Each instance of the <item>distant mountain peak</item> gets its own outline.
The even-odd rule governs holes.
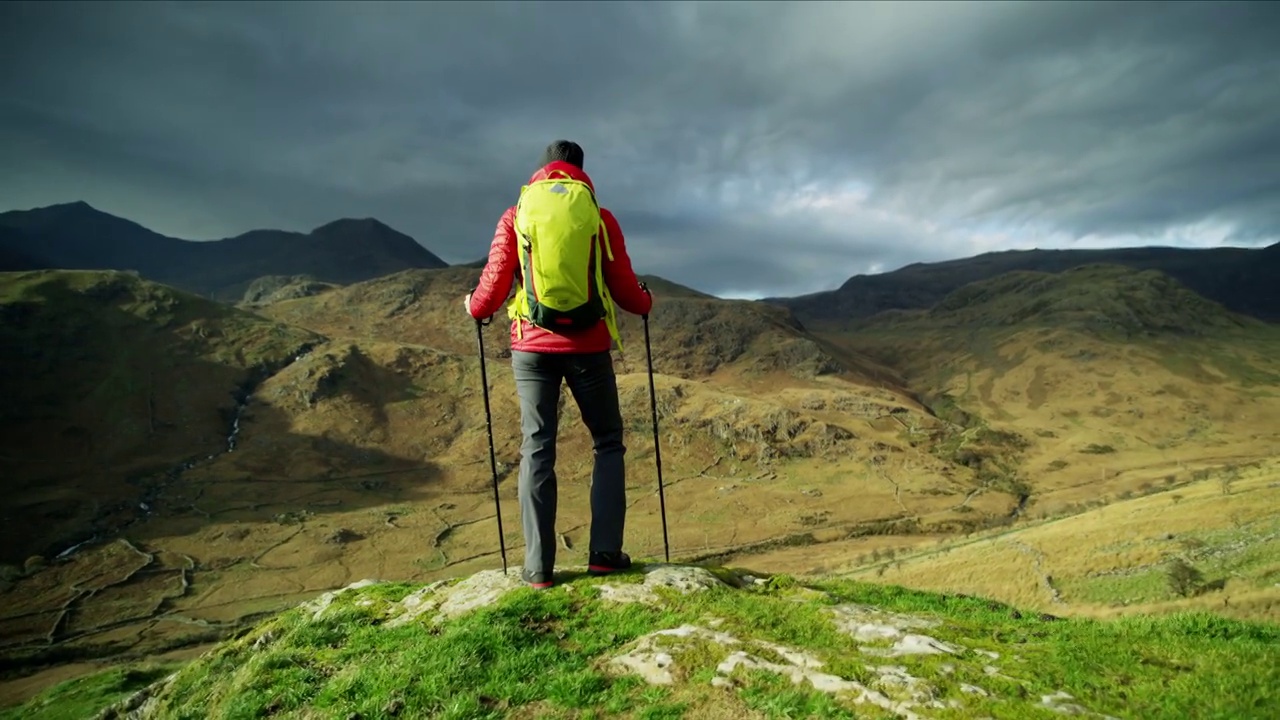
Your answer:
[[[51,205],[33,210],[43,213],[80,218],[93,217],[110,217],[125,220],[102,210],[83,200],[78,200],[73,202]]]
[[[370,232],[402,234],[375,218],[368,217],[364,218],[340,218],[320,226],[312,230],[312,234],[325,234],[337,232]]]
[[[131,220],[97,208],[82,200],[0,213],[0,224],[32,231],[41,231],[51,228],[62,226],[74,227],[76,232],[85,233],[91,228],[98,232],[105,228],[110,228],[112,232],[139,232],[151,235],[159,235]]]
[[[448,265],[429,252],[412,237],[372,217],[363,218],[341,218],[316,228],[309,233],[309,238],[339,245],[354,243],[366,245],[371,241],[381,246],[389,252],[396,253],[408,253],[407,257],[416,255],[419,259],[408,263],[409,266],[444,267]],[[423,257],[427,258],[424,266],[419,264]]]
[[[109,215],[83,200],[71,201],[73,202],[59,203],[31,208],[24,210],[14,210],[3,214],[8,215],[19,215],[23,214],[36,215],[57,215],[64,216],[73,214],[80,215],[90,214],[97,215]]]

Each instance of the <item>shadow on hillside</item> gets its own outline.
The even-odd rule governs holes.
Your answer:
[[[0,676],[22,675],[43,666],[98,657],[143,656],[221,639],[241,624],[372,572],[415,578],[446,533],[487,532],[486,520],[455,519],[442,531],[422,501],[433,496],[464,505],[471,494],[489,496],[487,462],[452,473],[447,496],[441,491],[445,470],[437,456],[476,416],[469,408],[446,423],[432,411],[447,404],[422,389],[440,356],[421,349],[391,347],[372,359],[356,344],[285,343],[254,364],[260,346],[236,345],[219,362],[199,356],[167,333],[113,307],[94,310],[93,322],[127,330],[128,346],[87,343],[93,335],[45,333],[35,347],[11,341],[22,329],[51,320],[31,312],[21,324],[0,329],[1,393],[10,401],[0,417],[0,472],[6,480],[0,532],[0,651]],[[412,506],[426,508],[401,526],[395,520]]]
[[[0,506],[0,563],[21,565],[35,555],[48,559],[89,538],[107,539],[122,533],[136,542],[197,532],[209,522],[278,523],[282,517],[348,511],[422,498],[442,476],[433,452],[444,447],[396,430],[385,414],[384,405],[416,398],[412,377],[396,368],[379,366],[353,346],[328,346],[328,354],[346,354],[345,362],[300,375],[294,384],[280,382],[279,373],[310,351],[307,343],[278,352],[258,367],[246,369],[248,348],[235,348],[222,363],[199,358],[171,332],[152,327],[113,346],[99,344],[70,322],[66,334],[40,333],[40,344],[21,343],[22,325],[49,322],[40,312],[32,312],[2,331],[0,396],[6,399],[0,418],[0,471],[7,489]],[[110,305],[93,311],[100,326],[134,332],[142,321]],[[431,426],[430,408],[419,425]]]
[[[12,483],[4,501],[4,522],[0,530],[0,562],[19,564],[33,554],[50,558],[74,544],[93,537],[109,538],[121,533],[136,542],[199,531],[206,523],[217,521],[276,523],[283,517],[353,510],[420,499],[440,476],[440,468],[428,458],[405,457],[331,438],[286,431],[293,419],[276,408],[253,401],[239,419],[243,428],[236,438],[237,447],[229,452],[226,437],[166,444],[172,449],[164,454],[149,453],[144,464],[126,460],[115,466],[94,466],[91,433],[55,433],[69,442],[50,447],[47,458],[5,462],[3,474]],[[0,452],[10,458],[30,450],[3,444]],[[60,472],[48,471],[61,452]],[[224,405],[220,414],[232,415]],[[9,436],[7,424],[0,432]]]

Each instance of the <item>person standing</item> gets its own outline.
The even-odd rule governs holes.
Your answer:
[[[521,578],[536,589],[553,586],[556,556],[555,523],[557,504],[556,443],[561,382],[567,384],[592,439],[594,458],[590,496],[591,514],[588,573],[604,574],[630,568],[632,560],[623,550],[626,509],[623,425],[611,350],[618,335],[613,305],[638,316],[650,313],[653,295],[635,276],[618,221],[610,211],[597,205],[594,185],[584,170],[584,150],[575,142],[560,139],[546,147],[539,167],[521,190],[520,200],[501,215],[477,288],[463,299],[468,312],[476,321],[495,315],[516,283],[516,295],[507,308],[511,323],[511,363],[521,410],[522,449],[517,489],[526,549]]]

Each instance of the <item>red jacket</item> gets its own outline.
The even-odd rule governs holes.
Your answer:
[[[519,262],[513,222],[516,207],[512,206],[503,213],[497,225],[486,265],[482,272],[478,286],[472,295],[468,309],[474,319],[484,319],[503,309],[510,294]],[[610,351],[613,342],[603,317],[592,329],[571,333],[547,331],[521,319],[513,319],[511,327],[511,348],[518,351],[552,353],[585,353]],[[606,227],[613,260],[603,257],[603,275],[614,302],[621,309],[640,316],[651,311],[652,299],[640,286],[626,251],[623,233],[616,219],[609,210],[601,207],[601,215]],[[531,175],[530,183],[546,178],[550,172],[560,170],[594,188],[589,176],[576,166],[562,162],[552,162]]]

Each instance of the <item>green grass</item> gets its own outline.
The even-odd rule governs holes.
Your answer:
[[[1190,380],[1197,383],[1218,384],[1220,380],[1207,372],[1202,366],[1200,357],[1195,355],[1183,352],[1166,352],[1156,356],[1157,362],[1167,370],[1176,375]]]
[[[382,626],[385,607],[413,589],[406,585],[373,587],[339,596],[326,616],[314,623],[298,611],[287,612],[184,668],[162,698],[160,718],[339,717],[387,717],[497,718],[522,708],[553,717],[691,717],[732,700],[769,717],[892,717],[875,706],[853,704],[760,670],[735,670],[736,691],[713,688],[709,681],[729,650],[711,642],[673,646],[679,680],[671,686],[647,686],[639,678],[611,673],[603,663],[638,637],[655,630],[724,619],[717,629],[744,640],[761,639],[800,649],[823,660],[823,672],[866,684],[878,681],[876,666],[898,665],[931,686],[936,697],[959,701],[964,709],[928,710],[935,717],[1051,718],[1059,715],[1038,705],[1041,696],[1065,690],[1088,709],[1121,718],[1256,717],[1275,705],[1280,679],[1280,627],[1240,622],[1200,614],[1108,621],[1048,619],[985,600],[843,581],[809,583],[818,593],[778,576],[760,590],[725,589],[687,595],[665,593],[661,606],[600,603],[595,580],[582,578],[545,592],[514,590],[496,604],[435,627],[423,621],[394,629]],[[870,657],[832,621],[826,606],[849,601],[939,619],[945,624],[920,632],[965,648],[958,656]],[[126,690],[88,692],[84,688],[121,685],[104,675],[56,688],[6,717],[62,717],[21,714],[29,709],[66,705],[76,692],[100,705]],[[990,699],[961,693],[963,682],[992,692]],[[904,700],[909,694],[884,685],[881,691]],[[990,677],[982,668],[993,664],[1005,677]],[[973,650],[992,650],[1001,656],[995,661]],[[356,598],[372,598],[372,604],[356,605]],[[776,661],[766,650],[755,655]]]
[[[1209,564],[1210,572],[1221,575],[1250,577],[1255,586],[1261,587],[1280,583],[1280,538],[1272,538],[1253,545]]]
[[[1280,384],[1280,375],[1265,368],[1260,368],[1248,360],[1236,353],[1224,352],[1212,352],[1209,357],[1211,363],[1223,373],[1236,380],[1244,387],[1270,387]],[[1269,343],[1270,349],[1277,350],[1275,342]],[[1270,355],[1271,359],[1278,356]]]
[[[1207,580],[1229,577],[1248,578],[1258,585],[1270,584],[1280,580],[1280,520],[1271,519],[1242,526],[1188,534],[1185,541],[1192,544],[1187,553],[1193,561],[1205,574]]]
[[[1001,670],[1016,679],[1022,690],[1010,687],[1009,692],[1036,697],[1064,689],[1091,710],[1122,718],[1251,717],[1280,700],[1274,689],[1280,684],[1280,626],[1241,622],[1201,613],[1104,621],[1081,619],[1041,620],[1038,616],[984,600],[954,596],[941,596],[901,589],[840,583],[825,585],[840,598],[898,611],[940,616],[949,619],[949,626],[928,631],[935,637],[1020,658],[1015,665]],[[1010,717],[1010,708],[999,709],[991,707],[992,717]],[[1023,707],[1012,716],[1031,717]]]
[[[124,699],[177,669],[177,664],[148,664],[134,667],[118,667],[62,683],[19,707],[0,710],[0,720],[77,720],[91,716],[102,708]]]
[[[1177,553],[1202,574],[1200,590],[1208,590],[1229,580],[1246,582],[1255,587],[1265,587],[1280,581],[1280,520],[1268,519],[1236,527],[1184,533]],[[1056,583],[1068,602],[1109,604],[1125,602],[1130,604],[1169,601],[1179,597],[1171,590],[1166,563],[1127,572],[1089,577],[1058,577]],[[1127,542],[1106,547],[1103,551],[1116,553],[1135,547],[1135,543]]]
[[[850,719],[868,716],[862,712],[856,713],[827,695],[800,689],[788,680],[778,675],[760,670],[754,670],[743,674],[748,683],[741,694],[745,704],[753,710],[772,717],[787,718],[812,717]]]
[[[1164,567],[1162,565],[1130,573],[1089,577],[1059,578],[1057,582],[1059,590],[1069,602],[1106,604],[1119,603],[1141,603],[1172,599]]]

